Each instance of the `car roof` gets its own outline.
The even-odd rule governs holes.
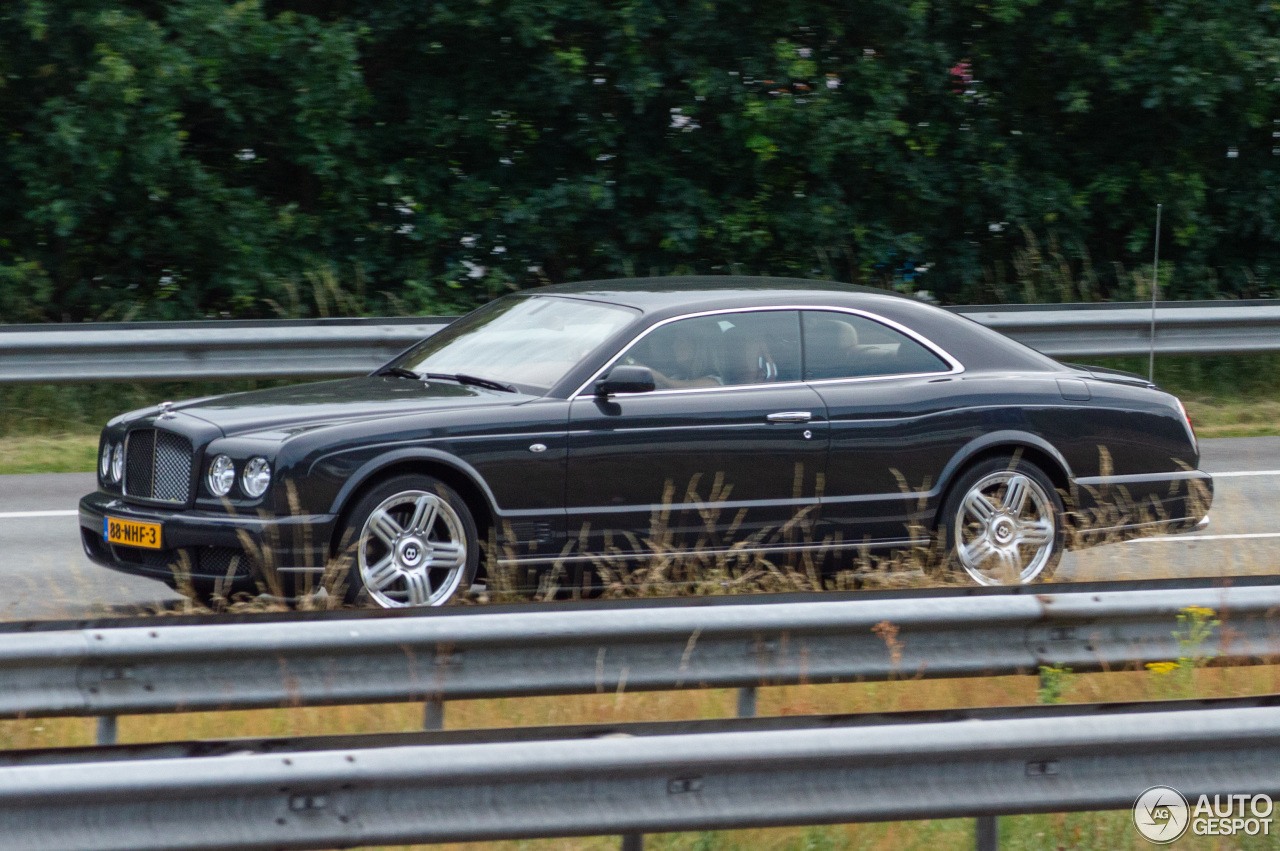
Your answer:
[[[518,296],[552,296],[587,299],[636,308],[644,314],[639,326],[684,314],[725,309],[782,306],[847,308],[864,311],[901,324],[926,337],[971,369],[977,368],[1043,371],[1066,371],[1061,364],[1017,342],[956,313],[897,293],[858,285],[821,280],[723,275],[719,276],[675,276],[591,281],[547,286],[520,292]]]
[[[751,305],[785,304],[794,302],[819,303],[829,301],[834,293],[846,296],[839,301],[848,305],[850,296],[854,301],[877,302],[884,299],[903,300],[902,296],[883,290],[840,282],[775,277],[725,276],[673,276],[590,281],[547,286],[525,291],[526,295],[555,295],[585,298],[630,306],[648,312],[676,309],[711,309]]]

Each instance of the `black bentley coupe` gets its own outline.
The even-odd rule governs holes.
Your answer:
[[[929,565],[984,584],[1027,583],[1050,576],[1064,549],[1144,534],[1185,531],[1207,522],[1213,480],[1200,469],[1196,434],[1179,400],[1135,375],[1063,364],[949,311],[883,291],[815,281],[733,277],[631,279],[546,287],[503,297],[454,322],[367,376],[159,405],[116,417],[102,431],[98,489],[80,501],[83,548],[94,562],[208,594],[279,581],[284,592],[317,585],[338,565],[346,594],[386,607],[437,605],[472,586],[478,572],[498,565],[526,575],[623,559],[639,562],[692,552],[776,558],[809,551],[829,566],[852,554],[913,549],[930,553]]]

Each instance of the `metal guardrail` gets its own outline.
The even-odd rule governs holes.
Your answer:
[[[132,759],[88,753],[81,761],[0,767],[0,833],[10,851],[135,851],[293,848],[297,849],[757,827],[1129,808],[1140,791],[1157,784],[1171,785],[1189,797],[1239,792],[1280,796],[1280,713],[1272,706],[1225,705],[1216,708],[1171,710],[1158,704],[1108,712],[1072,707],[1046,716],[819,726],[805,720],[769,729],[641,736],[606,728],[568,738],[243,753],[201,757]]]
[[[452,318],[422,317],[405,319],[306,320],[290,321],[204,321],[169,323],[125,323],[0,326],[0,383],[115,381],[220,380],[251,378],[336,377],[365,374],[446,325]]]
[[[324,742],[202,743],[175,758],[171,744],[0,755],[0,829],[9,848],[125,849],[322,848],[345,844],[454,841],[623,832],[623,849],[639,849],[643,832],[976,815],[979,851],[996,848],[995,814],[1121,807],[1152,782],[1170,783],[1192,794],[1211,785],[1270,792],[1280,790],[1280,714],[1266,697],[1232,708],[1155,714],[1107,707],[953,711],[968,720],[897,725],[877,719],[758,719],[753,727],[677,733],[644,725],[577,730],[568,736],[535,731],[437,733],[435,742],[376,747],[351,737]],[[1018,588],[940,593],[933,589],[850,599],[823,595],[774,600],[532,606],[490,612],[462,609],[410,615],[275,616],[239,622],[103,624],[68,629],[38,622],[4,625],[0,649],[0,716],[99,715],[99,744],[113,743],[116,714],[422,700],[428,729],[440,729],[448,699],[719,686],[739,688],[739,716],[755,715],[755,687],[792,683],[1033,673],[1044,664],[1084,671],[1120,669],[1188,654],[1175,618],[1190,606],[1213,609],[1222,626],[1192,653],[1236,664],[1265,663],[1280,657],[1280,636],[1270,617],[1280,606],[1280,586],[1241,576],[1224,582],[1120,583],[1117,588],[1044,586],[1041,595]]]
[[[366,373],[449,323],[448,317],[278,321],[219,321],[0,326],[0,383],[192,380],[342,376]],[[1133,304],[1021,306],[965,306],[952,309],[1055,357],[1147,354],[1149,343],[1150,306]],[[1156,352],[1163,354],[1280,351],[1280,304],[1266,301],[1240,302],[1162,302],[1157,311]]]
[[[753,688],[781,684],[1036,673],[1040,666],[1070,667],[1074,671],[1114,670],[1186,655],[1174,634],[1179,612],[1192,605],[1216,610],[1224,624],[1206,644],[1206,652],[1241,665],[1280,659],[1280,585],[1111,591],[989,594],[962,597],[917,594],[859,599],[705,605],[661,603],[638,606],[520,607],[513,611],[452,610],[419,616],[168,625],[161,618],[146,625],[44,630],[6,630],[0,643],[0,717],[81,716],[422,700],[439,710],[444,700],[709,687]]]
[[[1151,305],[1116,303],[998,307],[964,306],[951,309],[1053,357],[1147,355],[1150,345]],[[1261,300],[1248,302],[1205,301],[1160,303],[1156,311],[1155,353],[1160,354],[1206,354],[1280,351],[1280,303]]]

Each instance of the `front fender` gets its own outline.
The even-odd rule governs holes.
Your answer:
[[[443,451],[426,447],[403,447],[382,452],[364,462],[349,475],[333,499],[329,513],[338,514],[356,491],[371,479],[390,467],[412,461],[428,462],[445,466],[468,478],[483,495],[493,516],[498,516],[500,512],[494,495],[486,482],[475,468],[458,457]]]

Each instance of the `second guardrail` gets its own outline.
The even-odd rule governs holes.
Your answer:
[[[1265,698],[1178,707],[1177,703],[1047,708],[1039,713],[999,711],[973,713],[962,721],[921,718],[773,719],[766,725],[714,722],[698,725],[706,732],[605,727],[556,736],[556,731],[528,730],[487,742],[483,731],[430,744],[316,743],[273,746],[265,753],[217,744],[213,755],[155,756],[174,745],[104,749],[0,757],[17,761],[0,765],[0,833],[11,851],[124,851],[304,849],[625,833],[634,848],[641,832],[682,831],[1130,808],[1144,788],[1169,784],[1194,801],[1199,794],[1280,795],[1280,716]],[[978,846],[995,848],[993,830]]]

